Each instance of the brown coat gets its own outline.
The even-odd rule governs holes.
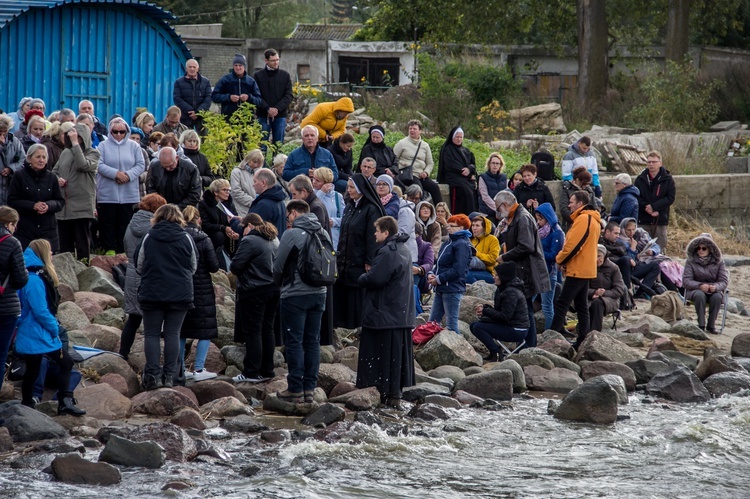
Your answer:
[[[712,238],[709,234],[702,234],[695,238],[688,244],[686,252],[687,258],[683,275],[683,285],[686,291],[686,299],[691,300],[696,290],[698,290],[700,285],[705,283],[716,285],[718,292],[722,292],[727,289],[729,281],[729,276],[720,250]],[[710,257],[707,263],[701,264],[697,259],[696,251],[699,245],[705,245],[710,248]]]
[[[590,280],[588,295],[590,301],[594,293],[597,289],[601,288],[605,289],[605,294],[601,297],[605,305],[605,314],[612,313],[619,309],[620,298],[622,297],[626,289],[620,270],[611,260],[605,258],[604,262],[601,266],[597,267],[597,274],[596,278]]]

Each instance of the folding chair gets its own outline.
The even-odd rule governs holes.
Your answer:
[[[722,321],[721,326],[718,332],[722,334],[725,327],[726,319],[728,310],[728,306],[729,290],[725,289],[722,295]],[[683,296],[682,294],[683,304],[687,306],[689,301],[686,299],[687,292],[686,290]]]
[[[512,350],[507,346],[505,342],[502,342],[496,339],[495,342],[504,352],[504,357],[514,354],[521,350],[526,343],[525,339],[518,343],[516,343],[516,347]],[[514,343],[512,342],[506,342],[509,343]]]
[[[618,320],[622,319],[622,314],[620,310],[619,309],[614,312],[611,315],[613,321],[612,324],[612,329],[616,331],[617,331],[617,327],[616,325]]]

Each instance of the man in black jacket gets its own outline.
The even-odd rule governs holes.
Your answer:
[[[147,193],[158,193],[170,203],[178,205],[181,210],[188,206],[197,206],[202,193],[201,178],[197,169],[189,160],[178,158],[175,148],[169,147],[163,147],[159,152],[159,161],[151,165],[148,173],[147,184]]]
[[[639,210],[638,225],[648,232],[652,238],[656,238],[660,248],[666,248],[667,242],[667,229],[669,221],[670,206],[675,202],[676,190],[674,180],[669,171],[662,166],[661,156],[658,151],[652,150],[647,155],[647,167],[636,179],[634,183],[640,193],[638,200],[639,204]]]
[[[194,59],[190,59],[185,63],[186,74],[174,81],[173,98],[174,103],[181,111],[180,122],[189,128],[202,132],[202,119],[196,114],[201,111],[209,111],[211,104],[211,86],[209,80],[199,73],[199,63]]]
[[[257,71],[253,76],[259,87],[262,99],[257,109],[258,119],[267,138],[271,131],[271,143],[281,145],[284,139],[287,114],[287,109],[293,99],[291,78],[289,73],[279,68],[279,53],[270,47],[264,53],[266,65],[264,69]]]

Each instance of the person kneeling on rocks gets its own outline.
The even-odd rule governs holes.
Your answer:
[[[520,342],[525,340],[529,327],[529,319],[523,283],[516,273],[516,265],[513,261],[497,265],[495,270],[494,281],[497,288],[494,295],[494,306],[486,305],[477,305],[476,312],[480,320],[471,324],[470,328],[472,333],[487,347],[490,353],[484,360],[490,362],[499,362],[503,357],[495,340],[506,342]]]

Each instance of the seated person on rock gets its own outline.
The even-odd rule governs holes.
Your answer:
[[[615,263],[607,258],[607,249],[600,243],[597,248],[597,276],[589,282],[588,296],[589,300],[590,331],[602,331],[604,315],[613,313],[619,309],[620,300],[626,289],[620,271]]]
[[[620,223],[620,234],[618,240],[624,244],[626,251],[631,263],[630,276],[641,280],[641,285],[634,297],[637,298],[646,298],[645,294],[653,295],[657,293],[653,289],[656,282],[661,272],[658,262],[652,259],[661,252],[658,244],[654,243],[647,250],[647,246],[651,239],[649,235],[645,230],[638,227],[635,219],[627,218]]]
[[[500,244],[498,240],[492,233],[492,222],[481,214],[476,213],[472,213],[470,218],[472,223],[471,228],[472,236],[470,241],[475,250],[475,254],[470,262],[469,270],[467,274],[466,283],[471,284],[480,280],[489,283],[494,282],[492,273],[497,263],[497,259],[500,253]]]
[[[683,275],[683,283],[687,299],[693,301],[698,317],[698,326],[713,334],[718,334],[715,327],[715,322],[722,304],[724,291],[728,288],[729,277],[721,251],[713,240],[710,234],[703,233],[689,243],[686,250],[687,258]],[[707,324],[705,315],[707,303],[709,307],[709,315]]]
[[[472,333],[487,347],[490,353],[484,360],[491,362],[499,362],[503,356],[499,347],[494,340],[509,342],[520,342],[525,340],[529,327],[529,316],[526,299],[524,293],[524,284],[516,273],[516,264],[512,262],[506,262],[498,265],[495,269],[494,276],[494,281],[497,288],[494,295],[494,306],[486,305],[477,305],[476,312],[480,320],[471,324],[470,328]]]

